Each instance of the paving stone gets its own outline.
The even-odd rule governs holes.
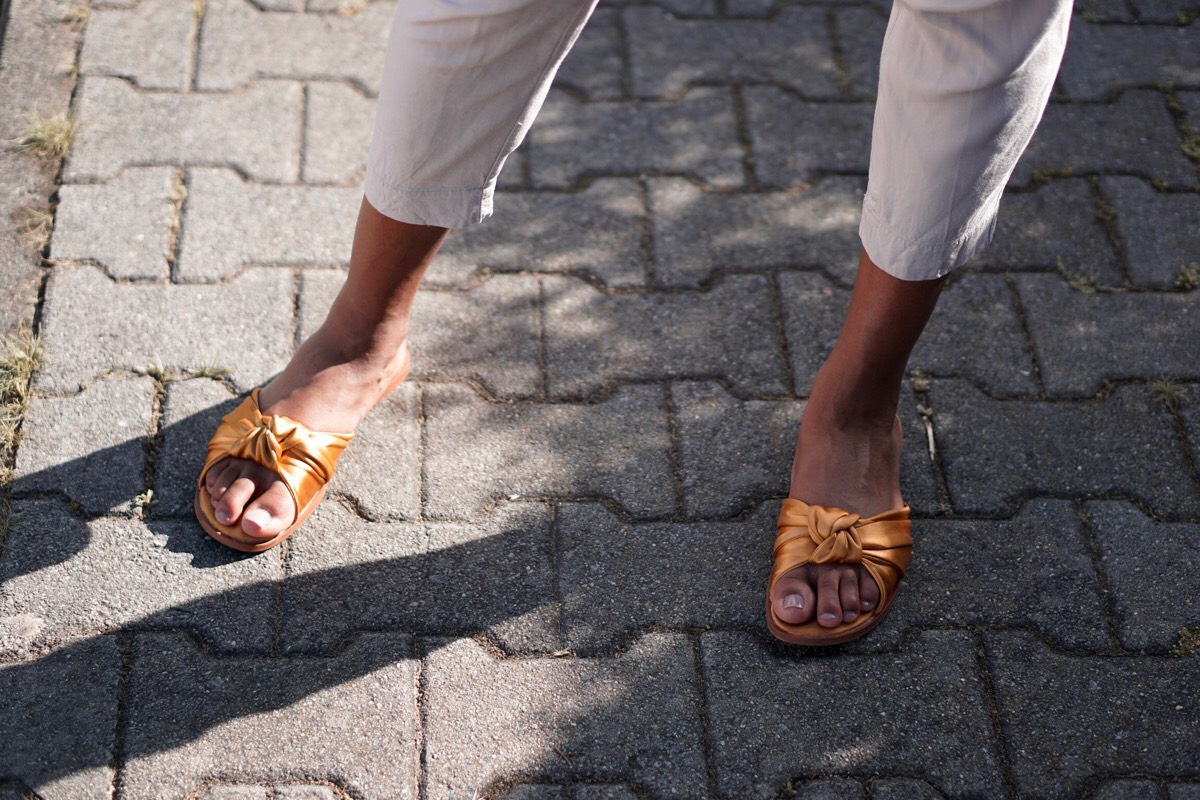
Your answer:
[[[247,390],[285,366],[291,352],[292,276],[286,271],[267,268],[247,270],[228,283],[217,285],[117,285],[96,268],[59,266],[50,274],[43,309],[43,360],[34,378],[35,389],[48,392],[73,392],[95,375],[114,369],[136,371],[156,367],[172,370],[224,367],[239,390]]]
[[[1031,142],[1015,168],[1010,185],[1026,185],[1035,175],[1088,174],[1130,174],[1166,182],[1182,188],[1192,187],[1196,182],[1196,170],[1183,153],[1173,119],[1168,111],[1163,97],[1158,91],[1128,90],[1108,105],[1055,103],[1049,105]]]
[[[758,275],[728,275],[705,292],[609,295],[576,278],[544,277],[547,380],[552,397],[586,397],[611,381],[677,378],[721,377],[744,393],[780,394],[786,391],[779,332],[769,278]]]
[[[1088,545],[1071,502],[1041,498],[1027,501],[1010,520],[968,520],[918,519],[913,523],[914,549],[901,591],[889,616],[870,637],[862,640],[864,650],[890,650],[912,631],[940,627],[1001,626],[1033,628],[1064,647],[1103,650],[1111,646]]]
[[[330,183],[341,184],[362,179],[373,129],[376,99],[365,95],[347,83],[311,82],[306,87],[304,150],[301,168],[301,179],[306,183]]]
[[[80,73],[87,75],[112,75],[128,78],[144,89],[186,90],[189,84],[197,20],[190,4],[171,0],[142,0],[131,10],[108,10],[99,8],[90,13],[80,55]]]
[[[648,5],[624,9],[623,18],[628,35],[634,95],[644,98],[677,97],[694,84],[777,83],[787,85],[808,98],[840,98],[834,54],[822,8],[785,7],[768,20],[682,20],[662,9]]]
[[[1058,275],[1021,275],[1015,279],[1047,393],[1062,396],[1090,396],[1098,392],[1106,379],[1169,377],[1183,379],[1200,377],[1200,362],[1196,358],[1195,344],[1200,338],[1200,298],[1192,294],[1166,293],[1112,292],[1085,293],[1072,290]]]
[[[238,92],[226,94],[206,93],[142,93],[121,79],[101,77],[83,77],[78,88],[77,115],[82,121],[63,172],[65,182],[108,179],[127,166],[166,164],[181,166],[231,166],[254,180],[281,182],[295,180],[299,161],[299,119],[301,94],[299,84],[265,80]]]
[[[271,796],[271,800],[339,800],[333,789],[327,786],[311,785],[312,786],[294,785],[290,786],[275,787]]]
[[[754,626],[763,629],[763,597],[770,570],[770,556],[780,504],[772,500],[758,505],[742,518],[729,521],[626,523],[599,504],[563,504],[559,511],[559,565],[567,646],[580,653],[612,651],[643,629],[681,629]]]
[[[1144,780],[1113,780],[1102,783],[1092,795],[1092,800],[1160,800],[1161,795],[1157,787],[1152,781]]]
[[[944,795],[925,781],[911,778],[898,778],[894,779],[878,779],[870,782],[872,800],[944,800]]]
[[[505,397],[533,397],[541,391],[541,375],[538,359],[538,298],[537,279],[533,276],[496,274],[465,291],[422,291],[417,293],[411,320],[412,375],[415,379],[458,380],[478,381],[491,393]],[[319,327],[344,279],[344,273],[339,270],[306,271],[301,278],[301,338],[309,336]]]
[[[548,506],[523,503],[506,503],[477,523],[367,523],[335,503],[324,502],[292,544],[283,594],[282,644],[287,652],[329,652],[355,631],[401,629],[415,633],[444,635],[484,633],[510,653],[550,653],[562,648],[554,585],[552,511]]]
[[[867,103],[805,102],[775,87],[752,86],[743,90],[750,130],[755,172],[759,185],[765,187],[789,187],[809,182],[826,173],[853,173],[865,175],[868,167],[874,105]]]
[[[425,280],[425,285],[462,286],[481,270],[512,270],[586,273],[604,286],[623,287],[645,286],[649,259],[643,239],[648,222],[642,190],[636,181],[627,179],[598,179],[578,193],[546,192],[507,192],[499,195],[496,220],[452,231]]]
[[[1176,96],[1185,110],[1185,118],[1194,127],[1200,126],[1200,91],[1176,91]]]
[[[1173,25],[1191,24],[1200,14],[1200,5],[1194,0],[1133,0],[1133,4],[1137,9],[1139,21]]]
[[[56,211],[55,230],[51,245],[51,259],[93,261],[102,265],[111,277],[127,280],[160,280],[168,277],[168,260],[172,245],[171,225],[175,214],[172,198],[175,182],[174,170],[168,168],[131,168],[105,184],[93,185],[64,185],[59,188],[60,201]]]
[[[77,395],[63,398],[36,398],[30,404],[17,457],[14,492],[60,492],[91,514],[130,511],[135,495],[143,491],[143,470],[147,440],[151,430],[155,389],[153,380],[147,377],[98,381]]]
[[[106,800],[110,798],[114,771],[112,767],[118,709],[120,658],[114,637],[97,637],[75,641],[34,662],[0,665],[0,695],[6,699],[0,706],[0,727],[10,735],[0,736],[0,774],[19,781],[45,800]]]
[[[1151,88],[1161,85],[1200,85],[1200,48],[1196,48],[1196,33],[1194,29],[1172,26],[1093,24],[1077,19],[1071,25],[1070,36],[1057,81],[1058,86],[1073,100],[1105,100],[1126,87],[1142,87]]]
[[[1173,289],[1182,268],[1188,264],[1200,265],[1200,195],[1193,193],[1160,193],[1138,178],[1115,177],[1101,179],[1102,189],[1115,208],[1117,230],[1126,247],[1126,255],[1130,279],[1136,286],[1159,289]]]
[[[818,659],[775,654],[750,633],[736,632],[700,634],[705,686],[721,688],[708,693],[709,734],[712,739],[719,797],[774,798],[792,777],[814,772],[827,775],[893,772],[924,774],[932,784],[950,796],[997,797],[1006,793],[971,634],[965,631],[925,631],[909,640],[897,654],[889,658],[837,655]],[[864,687],[875,687],[869,703],[862,703]]]
[[[930,394],[938,446],[953,508],[961,514],[1003,515],[1023,497],[1033,493],[1087,497],[1125,497],[1140,501],[1157,514],[1171,519],[1198,513],[1200,501],[1176,442],[1175,425],[1165,403],[1148,388],[1136,385],[1119,386],[1103,400],[1079,402],[992,400],[962,380],[932,380]]]
[[[1200,690],[1200,677],[1193,660],[1167,657],[1087,656],[1071,655],[1054,651],[1029,631],[983,631],[987,660],[1018,797],[1029,798],[1065,798],[1078,796],[1082,784],[1095,776],[1116,774],[1169,775],[1188,768],[1200,732],[1200,714],[1196,714],[1196,698]]]
[[[948,375],[965,377],[1001,395],[1033,395],[1037,392],[1032,363],[1025,342],[1023,330],[1004,276],[966,273],[950,284],[945,290],[927,328],[909,360],[909,370],[930,375]],[[849,304],[850,290],[840,288],[819,274],[799,272],[779,275],[787,337],[797,395],[809,395],[815,374],[833,349]]]
[[[679,16],[715,16],[718,12],[716,0],[655,0],[655,4],[673,12]],[[641,5],[646,0],[603,0],[603,6],[616,6]],[[726,5],[732,5],[739,0],[727,0]]]
[[[333,265],[348,263],[357,214],[362,197],[362,187],[263,186],[245,182],[229,169],[194,169],[188,176],[188,196],[184,205],[179,260],[176,266],[177,277],[185,281],[216,281],[233,274],[246,264]]]
[[[617,9],[600,7],[594,11],[585,28],[565,59],[554,80],[554,85],[560,87],[570,87],[592,101],[622,99],[625,95],[622,85],[623,63],[621,36]]]
[[[490,403],[462,385],[434,384],[424,387],[425,437],[425,514],[433,518],[467,518],[495,499],[578,498],[610,498],[634,516],[664,516],[674,509],[676,492],[671,463],[667,420],[662,389],[656,386],[628,386],[619,388],[598,403]]]
[[[155,462],[154,503],[149,509],[154,517],[192,517],[194,510],[193,504],[199,475],[207,456],[207,444],[219,426],[222,417],[235,409],[243,398],[236,397],[219,381],[203,378],[169,382],[166,388],[159,434],[160,444]],[[339,470],[348,456],[348,452],[339,463]]]
[[[1169,800],[1200,800],[1200,783],[1181,784],[1173,784],[1167,788]]]
[[[566,188],[591,175],[687,174],[717,189],[743,186],[742,151],[736,131],[732,96],[728,88],[695,88],[678,100],[636,103],[618,102],[581,102],[560,91],[551,91],[528,137],[533,182],[535,186]]]
[[[225,784],[210,787],[199,796],[199,800],[271,800],[271,789],[265,786],[257,785],[244,785]]]
[[[207,0],[196,82],[199,90],[230,90],[262,77],[282,77],[300,79],[346,80],[354,83],[373,95],[378,93],[387,42],[395,6],[388,2],[370,2],[359,12],[351,15],[260,12],[244,0]],[[286,41],[287,47],[277,46]]]
[[[855,98],[870,99],[876,97],[879,80],[879,69],[882,46],[888,20],[888,12],[872,6],[846,6],[833,9],[836,22],[837,38],[842,55],[842,60],[849,82],[849,90]]]
[[[715,271],[779,267],[821,269],[850,286],[853,281],[859,258],[858,226],[865,182],[860,178],[828,177],[804,192],[706,193],[686,179],[666,178],[649,180],[649,193],[654,234],[655,280],[665,286],[697,287],[711,279]]]
[[[467,797],[515,771],[534,780],[556,782],[585,778],[591,781],[631,781],[651,798],[698,797],[706,793],[698,691],[690,642],[681,634],[646,634],[619,656],[593,659],[495,659],[472,640],[434,641],[424,663],[426,796],[432,800]]]
[[[127,690],[128,716],[123,746],[122,795],[131,799],[190,796],[215,773],[228,781],[285,782],[301,776],[329,781],[358,798],[416,798],[417,747],[416,672],[408,637],[396,634],[364,633],[333,658],[212,658],[183,636],[175,632],[136,636]]]
[[[1057,270],[1059,266],[1108,286],[1121,286],[1124,281],[1116,251],[1097,216],[1098,206],[1094,191],[1086,179],[1060,179],[1051,181],[1029,192],[1007,193],[1002,199],[993,240],[987,249],[972,260],[969,269],[1028,270]]]
[[[1180,591],[1181,587],[1195,586],[1200,579],[1200,565],[1196,564],[1195,554],[1200,546],[1200,524],[1157,522],[1124,500],[1088,503],[1087,511],[1100,551],[1100,564],[1105,573],[1122,646],[1128,649],[1167,652],[1177,642],[1180,628],[1200,625],[1200,600],[1192,592]]]
[[[144,522],[133,519],[102,519],[86,523],[74,517],[57,501],[31,500],[17,503],[0,570],[5,583],[0,593],[0,617],[30,616],[29,624],[3,638],[3,658],[40,651],[70,636],[134,629],[173,627],[189,630],[220,651],[258,652],[270,649],[280,561],[276,551],[249,559],[209,539],[194,522]]]
[[[1186,385],[1181,387],[1177,387],[1180,416],[1187,441],[1194,459],[1200,452],[1200,386],[1192,385]]]
[[[565,786],[561,786],[550,784],[526,784],[516,786],[501,796],[506,800],[638,800],[638,796],[628,786],[610,784]]]
[[[807,781],[800,783],[793,782],[792,786],[795,791],[794,797],[798,800],[864,800],[864,789],[859,782],[847,779],[832,778]]]
[[[1130,5],[1123,0],[1084,0],[1074,5],[1074,11],[1076,15],[1090,22],[1133,22],[1134,18]]]

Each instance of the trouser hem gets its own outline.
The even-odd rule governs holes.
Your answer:
[[[907,240],[884,222],[876,209],[874,199],[868,194],[864,199],[859,231],[863,247],[873,263],[894,277],[908,281],[932,280],[943,276],[964,264],[988,246],[994,235],[998,210],[998,202],[991,203],[989,208],[975,216],[979,221],[952,240],[936,242],[915,241]]]
[[[368,201],[376,210],[392,219],[412,224],[436,226],[448,228],[460,228],[481,222],[492,214],[493,206],[494,185],[451,189],[408,188],[395,185],[369,167],[364,182],[364,193]]]

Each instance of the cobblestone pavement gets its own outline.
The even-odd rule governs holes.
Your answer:
[[[531,135],[505,172],[494,221],[454,235],[416,303],[413,377],[365,420],[320,511],[285,546],[248,558],[208,541],[190,515],[192,488],[209,434],[240,395],[273,375],[319,321],[343,277],[392,5],[309,0],[95,0],[82,37],[73,107],[82,124],[64,165],[37,316],[45,351],[19,449],[0,574],[0,797],[243,800],[361,798],[584,800],[651,798],[1067,798],[1200,799],[1200,350],[1200,6],[1183,0],[1088,0],[1079,4],[1055,97],[1010,186],[994,247],[951,281],[905,381],[903,491],[917,514],[912,568],[890,618],[870,636],[827,652],[799,651],[771,641],[761,615],[775,522],[811,377],[833,343],[853,278],[877,61],[887,10],[883,3],[690,0],[603,3],[562,72]]]

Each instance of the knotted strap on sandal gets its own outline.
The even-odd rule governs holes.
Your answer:
[[[912,544],[909,504],[866,518],[839,508],[806,503],[793,497],[784,500],[777,526],[778,531],[774,548],[774,563],[767,591],[766,616],[769,629],[779,639],[796,644],[817,645],[837,644],[861,636],[880,622],[889,611],[909,562]],[[815,615],[805,624],[790,624],[778,618],[773,611],[772,592],[778,580],[789,572],[805,564],[861,564],[875,580],[880,592],[880,603],[853,621],[833,627],[820,626]]]
[[[207,449],[207,458],[198,480],[194,505],[198,521],[210,536],[225,545],[244,552],[259,552],[269,549],[290,536],[318,505],[335,470],[336,462],[354,434],[313,431],[298,421],[283,415],[262,415],[259,404],[259,391],[257,387],[244,402],[223,418]],[[268,540],[248,536],[240,527],[240,519],[226,525],[215,518],[215,510],[205,484],[205,476],[214,465],[228,457],[250,460],[278,474],[292,497],[296,511],[293,520],[286,529]]]

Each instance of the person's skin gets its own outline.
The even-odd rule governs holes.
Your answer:
[[[790,496],[811,503],[841,507],[866,517],[902,505],[899,489],[900,423],[896,415],[901,381],[911,351],[931,313],[945,280],[901,281],[873,264],[864,250],[841,334],[828,360],[818,372],[803,416],[792,473]],[[286,368],[259,394],[263,413],[287,415],[318,431],[350,432],[385,394],[403,367],[409,315],[418,284],[447,234],[447,229],[397,222],[378,212],[364,199],[360,207],[347,279],[321,328],[304,342]],[[797,569],[777,580],[771,598],[776,615],[790,623],[803,623],[818,611],[818,624],[831,627],[850,621],[879,601],[878,587],[861,566],[813,565]],[[252,462],[229,457],[209,470],[205,480],[219,520],[239,526],[249,536],[268,539],[289,525],[296,509],[278,475]]]

